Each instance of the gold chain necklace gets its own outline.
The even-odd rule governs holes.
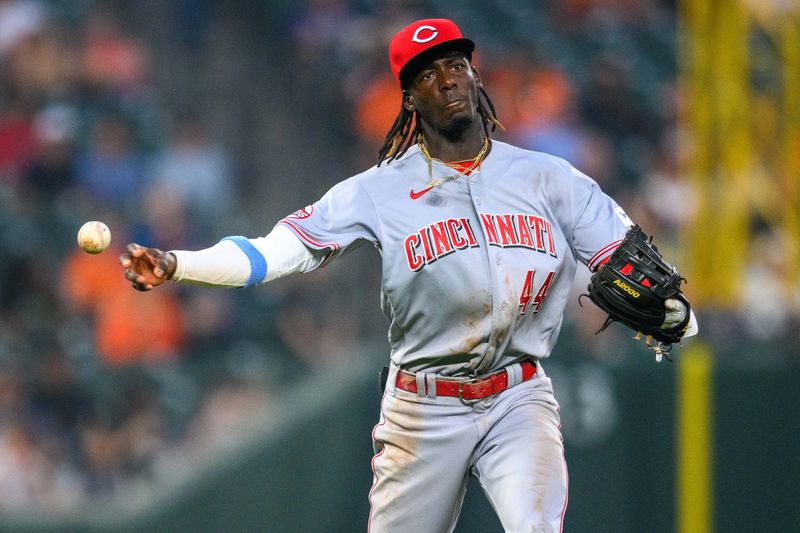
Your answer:
[[[476,170],[481,164],[487,152],[490,145],[488,136],[485,137],[483,144],[477,155],[471,162],[468,167],[454,174],[434,180],[432,174],[432,163],[435,158],[431,157],[424,143],[422,136],[417,137],[421,152],[427,161],[428,167],[428,186],[431,188],[459,178],[469,174]],[[435,160],[445,165],[452,166],[438,159]]]

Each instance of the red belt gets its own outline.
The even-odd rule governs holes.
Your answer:
[[[436,379],[436,396],[444,396],[457,397],[465,401],[475,401],[498,393],[508,388],[508,374],[506,369],[486,376],[463,381],[459,381],[451,379]],[[416,375],[401,370],[397,372],[396,387],[402,390],[414,393],[418,393]],[[526,361],[521,364],[522,382],[529,380],[536,374],[536,364],[530,361]]]

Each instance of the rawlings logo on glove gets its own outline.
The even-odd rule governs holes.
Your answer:
[[[605,264],[593,274],[588,289],[588,297],[609,315],[598,332],[605,330],[611,322],[619,321],[635,331],[639,340],[644,335],[647,346],[656,352],[657,360],[670,350],[673,343],[679,342],[686,332],[690,322],[691,308],[681,291],[682,278],[676,268],[664,259],[640,227],[636,225],[629,230],[624,239]]]

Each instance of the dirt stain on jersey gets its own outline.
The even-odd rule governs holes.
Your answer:
[[[462,340],[449,349],[449,353],[453,355],[458,354],[477,354],[479,346],[485,341],[485,333],[481,328],[482,321],[491,314],[492,310],[491,302],[493,296],[487,291],[478,291],[474,297],[474,301],[478,302],[482,302],[479,312],[468,314],[460,323],[461,329],[465,330],[462,336]]]
[[[562,441],[558,423],[558,414],[552,406],[545,402],[536,402],[525,407],[530,410],[533,427],[538,428],[534,441],[535,448],[543,452],[535,454],[533,459],[535,472],[533,487],[533,498],[532,507],[536,516],[544,522],[557,517],[546,515],[562,508],[562,501],[553,502],[544,500],[559,494],[566,494],[566,472],[563,458]],[[545,523],[540,523],[534,531],[551,532],[552,528]]]
[[[376,432],[374,436],[384,451],[375,459],[374,466],[377,482],[372,498],[374,502],[384,509],[388,509],[387,503],[396,500],[407,483],[414,462],[417,458],[417,450],[418,440],[415,435],[422,431],[421,422],[424,418],[421,411],[422,405],[411,401],[405,401],[398,398],[391,398],[387,397],[384,404],[384,413],[385,423]]]
[[[450,354],[471,354],[477,351],[478,346],[482,343],[484,336],[481,331],[479,326],[481,318],[473,316],[469,316],[462,321],[461,325],[466,331],[461,341],[449,350]]]

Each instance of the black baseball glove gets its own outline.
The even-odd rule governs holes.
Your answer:
[[[638,225],[629,230],[624,239],[608,260],[593,274],[588,289],[590,299],[609,315],[599,331],[603,331],[611,322],[619,321],[637,332],[637,338],[646,337],[646,343],[657,352],[659,361],[662,352],[668,352],[672,344],[680,341],[688,327],[690,319],[690,305],[681,292],[681,284],[684,280],[675,267],[666,261]],[[651,339],[657,341],[653,345]]]

